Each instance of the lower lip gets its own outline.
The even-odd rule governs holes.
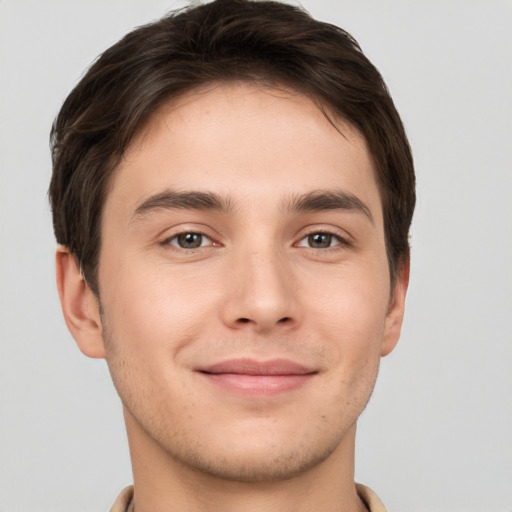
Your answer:
[[[300,388],[312,378],[315,374],[281,375],[254,375],[240,374],[222,373],[216,374],[200,373],[210,382],[226,390],[240,394],[250,396],[272,396],[291,391]]]

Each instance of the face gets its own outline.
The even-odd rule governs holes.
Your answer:
[[[116,171],[104,208],[98,284],[102,308],[101,325],[107,362],[124,405],[130,442],[150,443],[170,460],[201,472],[242,480],[284,479],[339,455],[373,389],[381,354],[389,352],[397,341],[403,303],[401,280],[391,291],[380,197],[366,143],[353,127],[338,121],[336,130],[312,101],[297,93],[236,84],[212,86],[190,94],[161,108],[135,140]]]

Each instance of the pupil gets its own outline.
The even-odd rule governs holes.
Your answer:
[[[309,235],[308,240],[310,246],[317,248],[327,248],[331,246],[332,235],[324,233],[317,233],[312,235]]]
[[[202,235],[197,233],[185,233],[178,236],[178,242],[180,247],[185,248],[196,248],[201,246],[202,240]]]

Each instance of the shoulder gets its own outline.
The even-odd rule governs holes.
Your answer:
[[[109,512],[130,512],[131,508],[131,504],[133,496],[133,486],[128,486],[121,492]]]
[[[377,495],[370,488],[360,484],[356,484],[357,493],[362,500],[365,504],[370,512],[387,512],[383,504]]]

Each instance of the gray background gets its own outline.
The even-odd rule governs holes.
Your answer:
[[[376,391],[359,424],[356,479],[376,489],[390,511],[512,512],[512,405],[511,401],[512,333],[512,98],[512,2],[504,0],[392,0],[303,1],[316,17],[335,23],[352,32],[385,77],[409,133],[417,165],[419,198],[412,236],[412,273],[404,332],[396,351],[384,360]],[[87,360],[77,349],[63,323],[54,284],[53,256],[54,244],[46,192],[50,174],[48,131],[62,101],[95,56],[131,28],[151,20],[180,4],[172,1],[0,0],[0,221],[0,512],[89,511],[107,510],[120,488],[132,481],[120,406],[103,361]]]

